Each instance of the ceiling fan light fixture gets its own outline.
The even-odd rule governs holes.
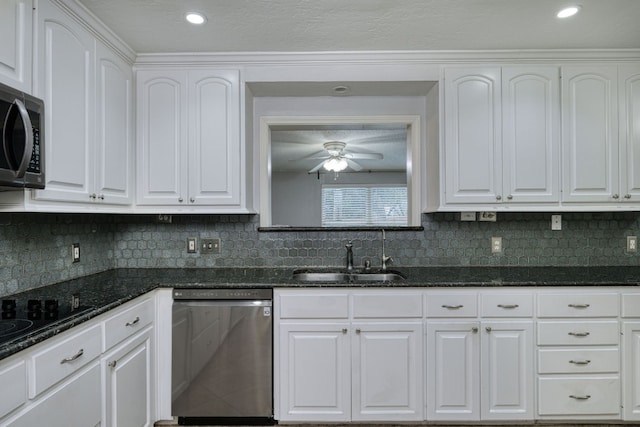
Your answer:
[[[339,158],[333,157],[325,162],[324,164],[324,168],[329,171],[338,172],[345,170],[348,166],[348,165],[347,161],[343,158]]]

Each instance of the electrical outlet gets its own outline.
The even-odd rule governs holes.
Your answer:
[[[492,237],[491,240],[491,252],[494,253],[502,253],[502,237]]]
[[[79,296],[73,295],[72,294],[71,301],[71,309],[73,310],[79,308],[80,304],[80,300]]]
[[[195,238],[187,238],[187,253],[196,253],[197,251],[197,239]]]
[[[159,214],[157,217],[158,224],[159,223],[165,223],[169,224],[172,223],[172,215],[166,214]]]
[[[460,219],[460,221],[476,221],[476,212],[461,212]]]
[[[627,249],[626,249],[628,253],[633,253],[637,252],[638,248],[638,245],[637,236],[627,236]]]
[[[561,230],[562,228],[562,216],[558,214],[559,215],[552,215],[551,218],[551,229],[554,230]]]
[[[72,256],[72,261],[73,263],[77,263],[80,262],[80,248],[79,243],[73,243],[72,246],[72,252],[71,250]]]
[[[479,212],[478,216],[478,220],[480,221],[491,222],[496,222],[497,218],[497,213],[495,212],[483,211],[484,212]]]
[[[201,239],[200,250],[202,254],[220,254],[220,238],[215,239]]]

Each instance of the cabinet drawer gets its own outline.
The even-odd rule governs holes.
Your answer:
[[[550,349],[540,349],[538,353],[538,366],[540,374],[585,373],[618,373],[620,368],[619,357],[619,351],[617,348],[597,349]]]
[[[68,337],[60,338],[40,352],[35,353],[32,357],[33,370],[34,374],[30,379],[29,397],[33,398],[64,378],[70,375],[86,364],[100,355],[102,348],[102,325],[97,325],[78,333],[74,333]]]
[[[105,348],[108,349],[114,345],[141,330],[147,325],[153,322],[154,318],[154,305],[152,300],[147,299],[121,312],[106,320],[105,325]]]
[[[20,361],[0,367],[0,400],[0,418],[22,405],[27,401],[27,380],[26,363],[20,359]]]
[[[621,313],[622,317],[640,317],[640,293],[623,293],[621,301]]]
[[[533,295],[530,293],[480,293],[481,303],[481,316],[486,317],[533,317]]]
[[[619,326],[617,321],[540,321],[538,324],[538,345],[619,345]]]
[[[617,293],[581,293],[577,291],[569,293],[543,293],[538,296],[538,317],[617,317],[619,312],[618,302],[619,298]]]
[[[428,317],[476,317],[478,312],[477,305],[477,293],[448,292],[446,293],[427,293],[426,300],[426,313]]]
[[[422,299],[422,294],[418,293],[394,294],[354,294],[353,299],[354,318],[421,318],[423,314]]]
[[[348,318],[349,312],[348,301],[348,297],[346,293],[326,294],[310,293],[302,295],[289,294],[281,295],[279,299],[280,305],[280,318],[319,318],[323,319],[330,318]]]
[[[618,376],[586,376],[579,378],[557,377],[553,378],[540,378],[538,384],[539,414],[552,416],[607,415],[614,416],[620,413],[620,381]]]

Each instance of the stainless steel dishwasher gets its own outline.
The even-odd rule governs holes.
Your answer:
[[[260,425],[270,425],[275,423],[273,417],[273,361],[272,341],[273,333],[271,289],[236,289],[177,289],[173,291],[174,300],[172,314],[172,414],[177,420],[179,425],[222,425],[227,424]]]

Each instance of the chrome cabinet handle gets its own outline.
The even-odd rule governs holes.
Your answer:
[[[580,309],[584,309],[590,307],[590,304],[568,304],[568,307],[573,308]]]
[[[502,199],[502,196],[498,195],[496,196],[496,200],[498,200],[498,201]]]
[[[589,395],[578,396],[576,395],[569,395],[570,398],[577,400],[587,400],[591,398],[591,396]]]
[[[624,197],[626,199],[630,199],[631,197],[631,195],[629,194],[625,194]]]
[[[570,332],[567,334],[576,337],[586,337],[590,335],[590,333],[588,332]]]
[[[341,334],[347,334],[348,331],[347,328],[343,328],[341,332],[343,333]]]
[[[117,360],[114,360],[108,363],[108,367],[115,368],[117,364]]]
[[[178,200],[181,204],[183,202],[183,198],[179,198]]]
[[[59,364],[63,364],[72,362],[76,360],[81,357],[84,353],[83,349],[80,349],[76,354],[70,357],[62,359]]]
[[[194,203],[195,202],[195,198],[193,197],[191,197],[190,200],[191,203]]]
[[[617,199],[615,200],[619,199],[619,195],[617,194],[613,194],[613,199]]]
[[[513,198],[513,196],[512,195],[508,195],[507,198],[508,200],[512,200]]]
[[[519,307],[519,305],[517,304],[498,304],[497,307],[505,309],[514,309]]]
[[[490,333],[492,330],[492,328],[491,327],[487,327],[485,328],[486,332]]]
[[[479,329],[476,327],[472,327],[471,331],[474,333],[477,333]]]
[[[360,334],[361,332],[361,328],[360,330],[359,328],[355,330],[356,334]]]
[[[104,200],[105,198],[106,197],[102,194],[98,195],[98,197],[100,200]]]
[[[93,193],[89,195],[90,198],[94,200],[96,199],[96,195],[97,194]]]
[[[125,326],[133,326],[140,322],[140,319],[138,315],[134,320],[126,323]]]
[[[462,306],[464,305],[442,305],[442,308],[450,309],[452,310],[456,310],[464,307]]]
[[[569,363],[577,365],[587,365],[592,361],[588,360],[570,360]]]

